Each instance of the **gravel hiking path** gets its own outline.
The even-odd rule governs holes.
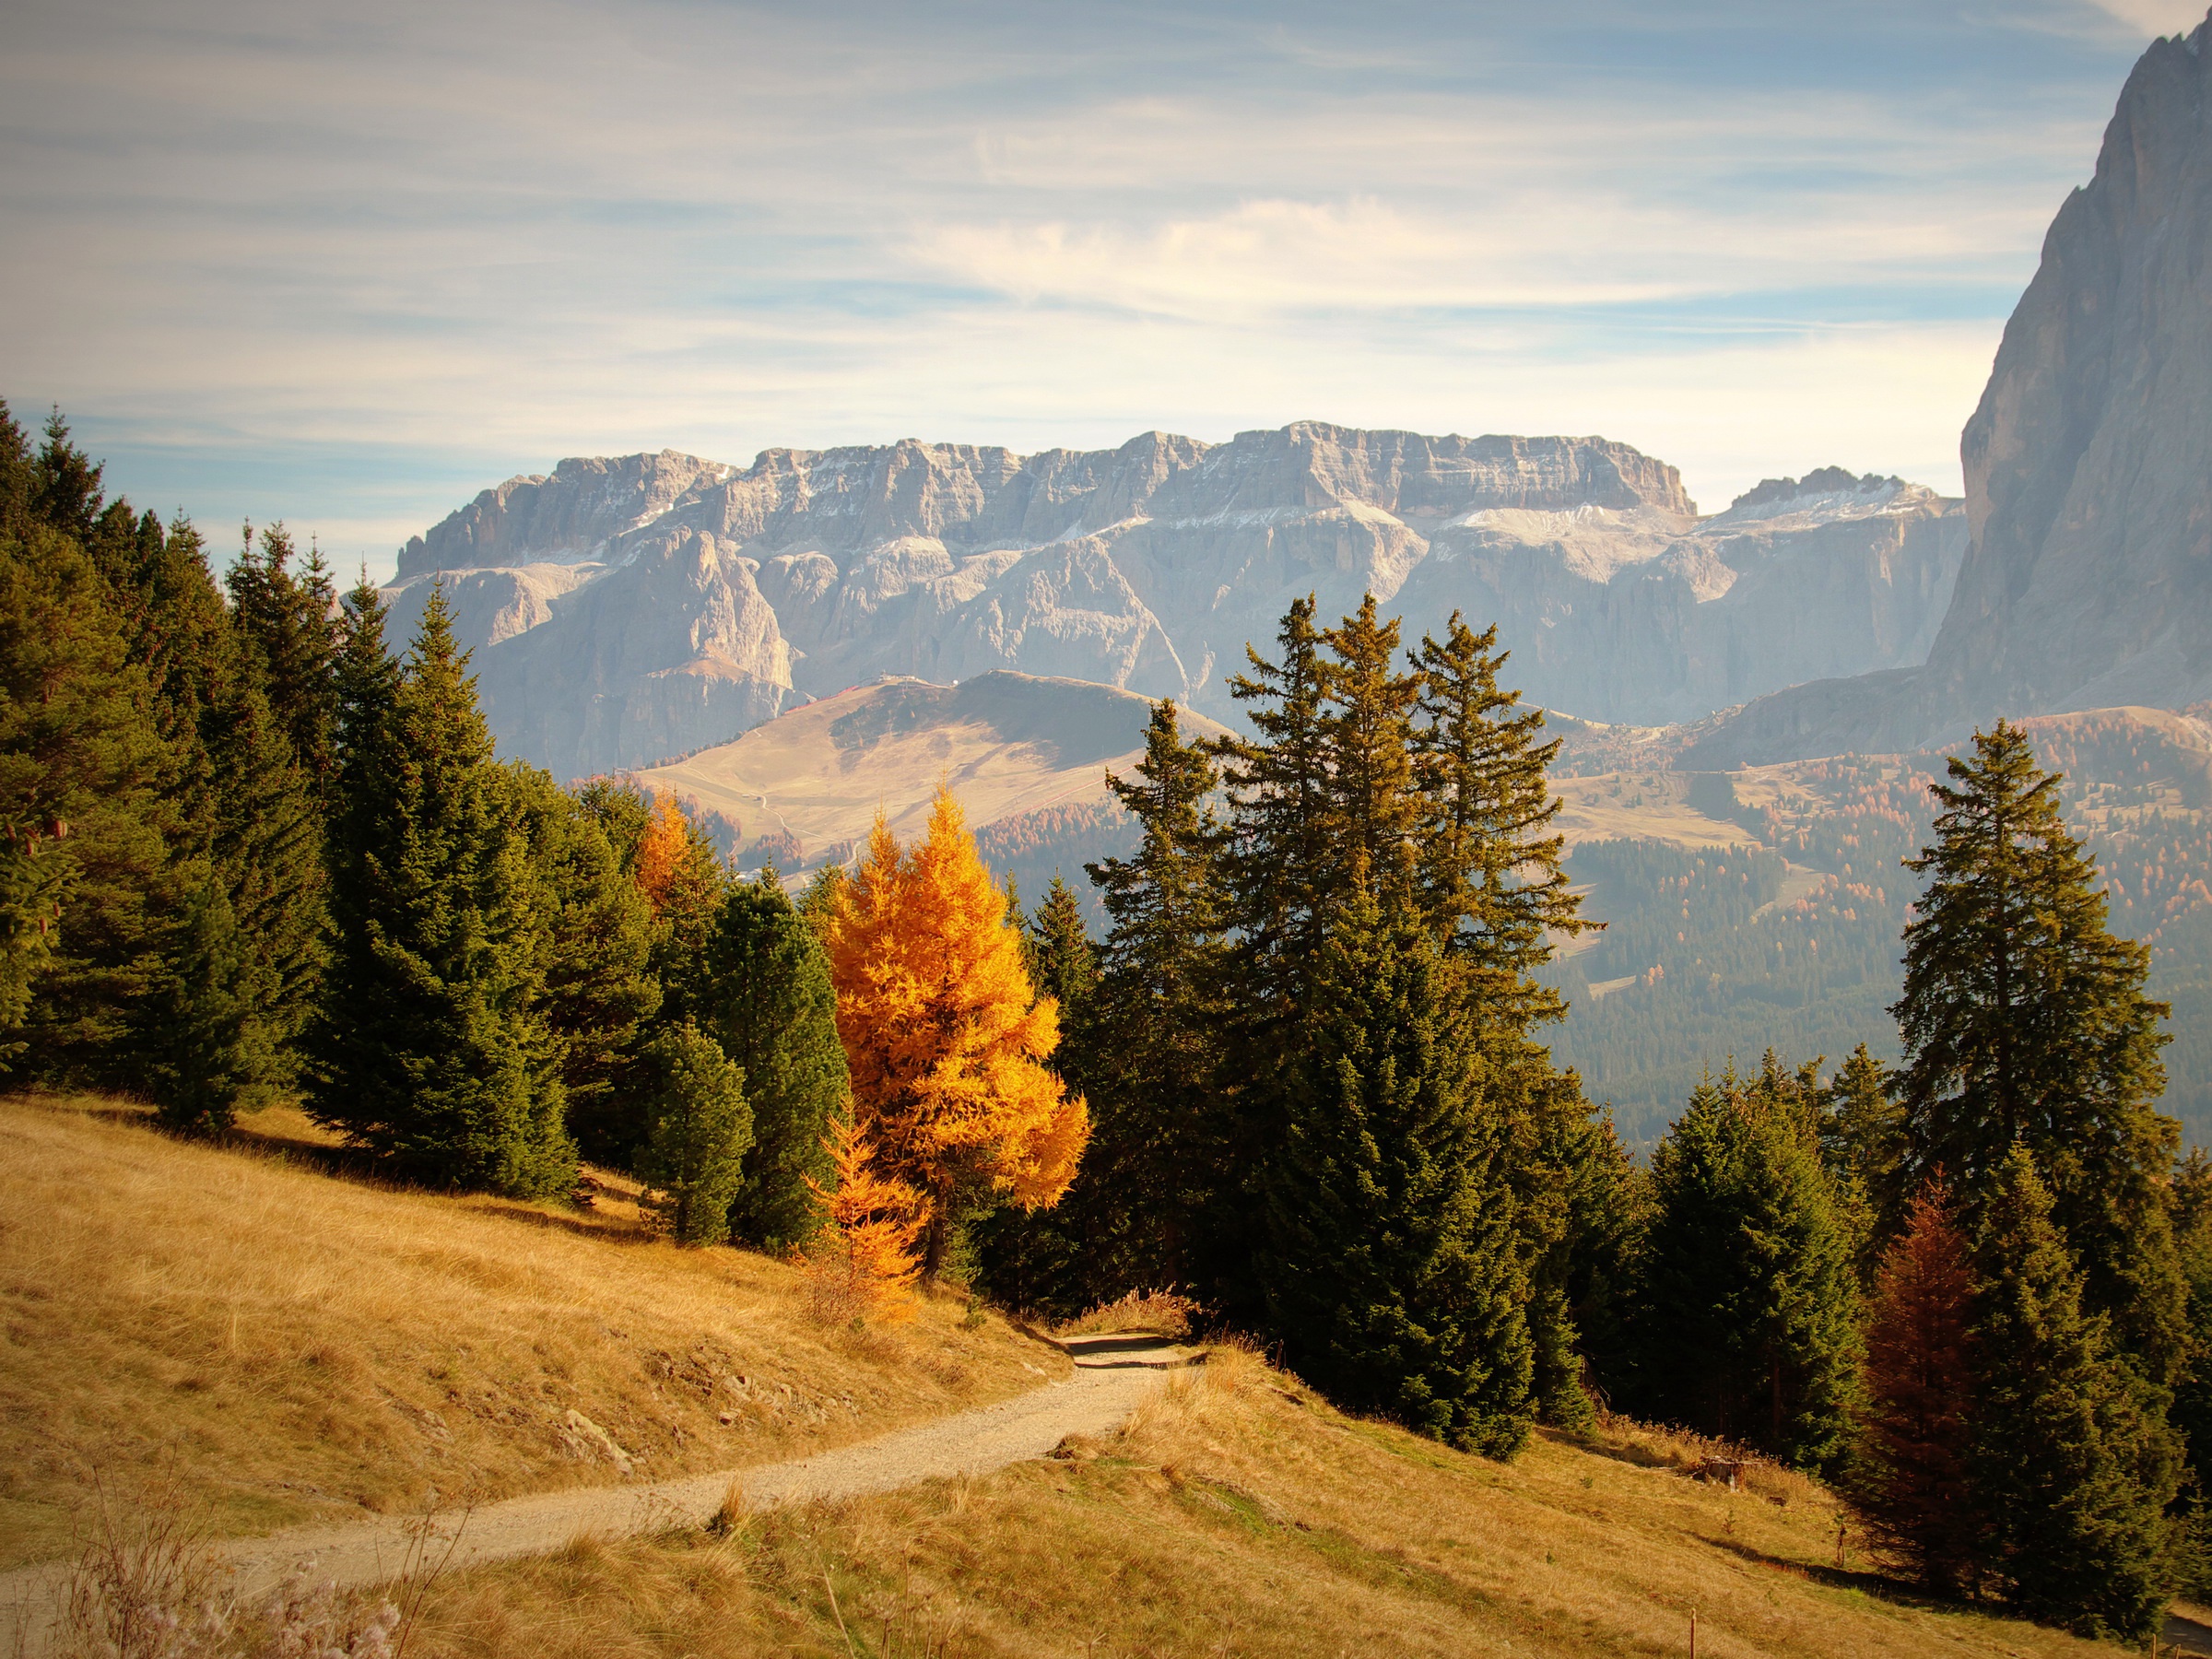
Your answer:
[[[1193,1362],[1193,1354],[1161,1335],[1123,1333],[1064,1339],[1076,1368],[1069,1377],[1018,1396],[806,1458],[644,1484],[563,1490],[502,1500],[472,1511],[453,1537],[456,1515],[437,1517],[437,1537],[417,1544],[422,1524],[391,1516],[333,1526],[298,1528],[264,1537],[219,1541],[213,1550],[231,1572],[231,1594],[251,1605],[311,1561],[310,1579],[352,1588],[406,1576],[424,1558],[447,1571],[557,1550],[580,1536],[608,1538],[707,1524],[734,1498],[750,1514],[809,1500],[834,1500],[886,1492],[933,1478],[987,1474],[1014,1463],[1041,1457],[1070,1435],[1100,1435],[1119,1427],[1171,1371]],[[45,1563],[0,1575],[0,1649],[16,1637],[27,1659],[52,1652],[65,1564]]]

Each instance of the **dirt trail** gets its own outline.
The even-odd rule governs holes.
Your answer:
[[[1127,1334],[1070,1338],[1064,1344],[1076,1363],[1072,1376],[1014,1398],[803,1459],[646,1484],[565,1490],[509,1500],[479,1508],[467,1517],[453,1546],[447,1570],[547,1552],[586,1535],[606,1538],[707,1524],[735,1492],[751,1513],[803,1501],[866,1496],[954,1474],[978,1475],[1045,1454],[1070,1434],[1097,1435],[1114,1430],[1161,1381],[1164,1372],[1190,1362],[1190,1354],[1162,1336]],[[241,1600],[255,1601],[312,1559],[313,1579],[352,1587],[389,1580],[406,1571],[410,1557],[410,1524],[403,1518],[382,1517],[337,1526],[294,1529],[265,1537],[221,1541],[216,1547]],[[29,1659],[49,1652],[64,1568],[51,1562],[0,1575],[0,1637],[26,1630]]]

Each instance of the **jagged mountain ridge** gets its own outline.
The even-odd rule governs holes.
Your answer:
[[[1946,744],[1992,718],[2135,704],[2178,708],[2212,696],[2212,15],[2190,35],[2154,41],[2121,91],[2089,183],[2071,193],[2049,227],[2038,271],[2009,319],[1986,388],[1960,441],[1972,538],[1941,629],[1922,671],[1803,686],[1754,703],[1694,749],[1691,765],[1716,766]]]
[[[403,550],[394,600],[405,618],[442,575],[501,745],[566,775],[620,768],[725,741],[794,704],[889,674],[947,683],[995,669],[1100,682],[1233,719],[1222,681],[1252,641],[1265,648],[1291,597],[1314,591],[1330,618],[1374,591],[1418,638],[1460,607],[1478,625],[1497,620],[1530,697],[1604,720],[1688,719],[1806,677],[1919,661],[1965,543],[1958,505],[1902,481],[1826,471],[1762,487],[1723,514],[1700,520],[1673,467],[1601,438],[1430,437],[1303,423],[1213,444],[1154,431],[1111,451],[1040,453],[914,442],[818,452],[767,450],[747,470],[677,453],[571,461],[488,490]]]

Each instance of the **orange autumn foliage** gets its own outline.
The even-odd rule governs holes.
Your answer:
[[[661,794],[655,795],[652,815],[638,843],[634,865],[634,880],[657,917],[666,907],[669,894],[685,872],[689,847],[688,827],[674,794]]]
[[[939,789],[926,838],[904,853],[879,816],[860,869],[839,890],[826,937],[858,1124],[874,1145],[877,1168],[922,1194],[926,1272],[938,1268],[955,1205],[985,1191],[1031,1210],[1055,1205],[1072,1180],[1089,1135],[1088,1109],[1044,1064],[1058,1043],[1058,1005],[1034,993],[1006,894],[993,883],[950,792]]]
[[[912,1251],[923,1228],[922,1195],[906,1182],[885,1177],[873,1167],[874,1148],[853,1120],[841,1120],[823,1144],[831,1162],[831,1182],[827,1188],[806,1178],[830,1229],[805,1254],[813,1275],[816,1312],[832,1323],[874,1312],[895,1323],[912,1316],[910,1289],[920,1270]]]

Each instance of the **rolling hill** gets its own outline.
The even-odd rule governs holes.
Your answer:
[[[1135,694],[1096,683],[994,671],[949,687],[897,677],[804,705],[727,743],[635,774],[647,787],[673,793],[723,828],[730,851],[744,868],[770,862],[793,872],[851,857],[880,811],[903,841],[925,828],[931,797],[941,783],[953,789],[971,825],[987,833],[1001,825],[1000,841],[1035,820],[1045,841],[1103,825],[1112,816],[1105,773],[1127,771],[1141,755],[1152,704]],[[1223,729],[1203,716],[1184,715],[1186,734],[1218,734]],[[1072,862],[1066,874],[1079,885],[1079,872]]]

